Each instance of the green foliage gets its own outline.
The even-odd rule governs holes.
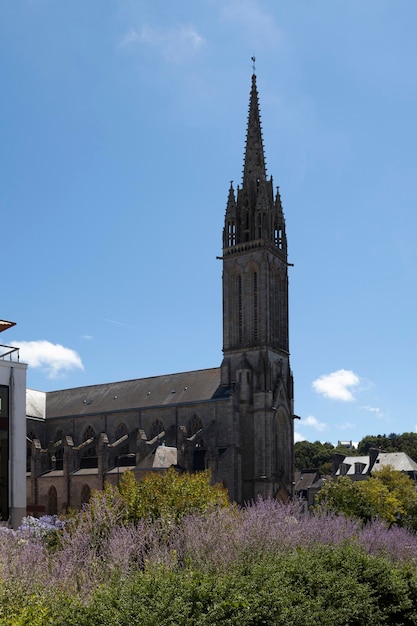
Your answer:
[[[169,524],[161,523],[159,512],[154,523],[149,514],[135,524],[126,523],[129,506],[117,489],[108,487],[105,493],[80,515],[79,523],[72,522],[72,534],[64,528],[62,544],[52,551],[43,550],[42,537],[28,542],[11,531],[0,536],[0,625],[5,626],[193,626],[258,626],[271,624],[278,626],[359,626],[370,623],[374,626],[394,624],[406,626],[417,625],[417,549],[414,535],[402,528],[388,529],[380,522],[362,526],[356,521],[331,515],[310,515],[300,511],[296,504],[281,505],[274,501],[261,501],[246,509],[216,507],[208,513],[183,517],[177,524],[170,524],[172,512],[164,513]],[[381,475],[366,484],[374,484],[370,506],[378,508],[385,492],[410,493],[402,476],[384,470]],[[358,506],[364,500],[357,500],[361,486],[344,477],[339,482],[346,506]],[[123,487],[134,503],[135,488],[131,476]]]
[[[306,441],[296,442],[294,447],[295,467],[298,470],[314,469],[319,471],[320,475],[331,474],[333,457],[337,452],[346,456],[356,454],[356,449],[348,449],[344,447],[334,447],[330,442],[322,443],[318,441],[313,443]]]
[[[369,510],[367,504],[362,497],[357,483],[345,476],[341,476],[336,480],[326,482],[323,487],[317,495],[316,502],[320,509],[328,509],[338,513],[342,513],[348,517],[357,517],[364,520],[371,519],[371,515]]]
[[[404,452],[417,463],[417,433],[409,432],[401,434],[392,433],[388,435],[378,435],[374,436],[368,435],[363,438],[359,443],[357,449],[359,454],[364,455],[369,453],[370,448],[380,449],[386,452]]]
[[[96,588],[90,597],[83,603],[61,592],[47,596],[30,597],[27,602],[19,600],[12,615],[5,615],[4,626],[48,625],[63,626],[174,626],[212,626],[217,623],[226,626],[256,626],[272,624],[280,626],[359,626],[370,623],[374,626],[393,624],[413,625],[417,623],[414,597],[417,593],[416,572],[406,565],[394,565],[382,557],[369,556],[356,545],[340,545],[295,550],[279,555],[265,555],[254,564],[251,570],[235,565],[226,573],[188,569],[157,567],[141,573],[137,572],[124,579],[109,581]],[[40,608],[39,619],[35,614]]]
[[[400,501],[395,492],[390,490],[386,485],[377,478],[372,477],[367,480],[356,483],[359,494],[366,512],[365,521],[378,518],[385,521],[389,525],[396,523],[404,511]]]
[[[210,484],[210,471],[198,472],[193,474],[185,473],[180,474],[171,467],[167,472],[149,473],[145,475],[141,481],[136,481],[134,475],[130,472],[125,472],[120,482],[120,494],[123,501],[127,505],[128,520],[135,523],[141,518],[162,519],[175,522],[185,515],[193,513],[203,513],[211,509],[230,505],[226,488],[219,484]]]
[[[327,482],[317,496],[317,502],[320,507],[342,513],[348,516],[356,517],[366,522],[377,518],[383,520],[389,525],[396,524],[405,525],[413,529],[417,529],[417,495],[412,480],[406,475],[389,467],[385,467],[377,472],[368,480],[356,482],[345,476],[341,476],[335,481]]]
[[[408,527],[413,530],[417,530],[417,495],[413,481],[403,472],[397,471],[387,466],[373,473],[374,478],[384,485],[397,500],[399,504],[395,513],[397,522]]]
[[[404,452],[417,463],[417,433],[409,432],[401,434],[392,433],[388,435],[367,435],[359,442],[357,448],[348,449],[343,447],[335,447],[331,443],[311,442],[305,441],[297,442],[294,447],[295,461],[295,466],[296,470],[317,469],[321,475],[331,474],[333,456],[337,453],[349,456],[357,454],[362,455],[367,455],[372,447],[387,452]]]

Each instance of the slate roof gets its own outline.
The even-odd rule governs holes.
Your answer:
[[[344,475],[356,475],[355,468],[356,470],[355,464],[357,463],[364,466],[360,474],[364,475],[368,474],[369,470],[370,462],[370,458],[367,454],[363,456],[346,456],[341,464],[342,464],[348,468]],[[336,475],[341,475],[340,466],[336,472]]]
[[[373,466],[370,467],[371,460],[369,455],[359,456],[346,456],[336,472],[336,476],[343,474],[350,476],[355,475],[355,464],[357,463],[363,466],[360,474],[367,475],[371,472],[375,472],[384,467],[389,466],[396,470],[406,472],[417,472],[417,463],[412,460],[406,453],[402,452],[388,453],[390,452],[380,452],[377,457]],[[341,466],[344,465],[347,471],[341,473]]]
[[[99,413],[104,412],[141,408],[224,399],[228,398],[228,390],[220,385],[220,368],[207,369],[111,383],[55,391],[46,393],[46,418]]]
[[[320,482],[319,474],[317,470],[310,471],[304,471],[300,472],[300,471],[295,472],[295,490],[296,492],[307,489],[311,488],[313,486],[318,486]]]
[[[403,452],[399,452],[389,453],[379,453],[372,470],[377,471],[382,468],[390,465],[394,469],[399,471],[408,472],[417,472],[417,463],[412,460],[407,454]]]
[[[43,419],[45,418],[46,402],[46,394],[47,393],[30,389],[26,389],[26,416],[34,418]]]

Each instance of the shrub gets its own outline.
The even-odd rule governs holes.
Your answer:
[[[143,518],[150,518],[154,520],[160,518],[172,522],[176,522],[186,515],[193,513],[201,514],[218,507],[230,506],[227,490],[219,484],[211,484],[211,475],[209,471],[194,473],[179,473],[171,467],[167,472],[146,474],[140,482],[136,481],[132,472],[126,472],[120,482],[120,494],[127,508],[128,520],[134,523]]]

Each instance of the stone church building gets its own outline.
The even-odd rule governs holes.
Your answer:
[[[130,468],[138,478],[146,471],[161,471],[172,465],[187,471],[211,469],[213,480],[227,486],[231,499],[241,504],[259,496],[287,499],[293,493],[293,380],[289,361],[287,241],[284,216],[279,192],[266,172],[256,79],[253,74],[251,88],[242,184],[235,190],[231,184],[228,194],[223,235],[223,362],[216,368],[47,392],[27,391],[27,513],[59,512],[78,507],[88,500],[93,489],[101,489],[106,481],[117,483],[123,471]]]

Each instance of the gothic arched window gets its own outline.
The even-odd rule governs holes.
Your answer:
[[[239,274],[237,278],[237,287],[238,321],[238,342],[241,346],[243,339],[243,315],[242,292],[242,276]]]
[[[115,431],[115,441],[117,441],[124,436],[129,434],[128,429],[125,423],[121,422],[118,425]],[[118,455],[125,455],[129,453],[129,444],[127,438],[122,445],[117,446],[117,451]]]
[[[91,495],[91,490],[88,484],[84,484],[81,490],[81,505],[86,504],[89,502]]]
[[[115,432],[115,441],[117,441],[122,437],[125,435],[128,435],[128,429],[125,423],[121,422],[117,425]]]
[[[51,486],[48,491],[47,502],[47,514],[50,515],[57,515],[58,511],[58,504],[57,491],[55,487]]]
[[[54,438],[54,442],[62,441],[63,443],[64,437],[65,437],[64,432],[62,429],[58,429],[55,434]]]
[[[150,434],[150,440],[151,440],[158,435],[163,432],[165,432],[165,428],[163,423],[159,420],[155,420],[152,425],[151,427]]]
[[[192,415],[194,416],[188,421],[187,428],[187,437],[191,437],[204,427],[203,426],[201,419],[196,415]]]
[[[255,271],[253,275],[253,338],[255,345],[258,340],[258,273]]]
[[[227,225],[228,243],[228,247],[235,246],[236,244],[236,225],[234,221],[229,221]]]
[[[83,442],[95,437],[96,434],[94,428],[90,425],[84,430],[83,437]],[[92,445],[93,446],[89,447],[83,455],[83,457],[95,457],[97,456],[96,447]]]

